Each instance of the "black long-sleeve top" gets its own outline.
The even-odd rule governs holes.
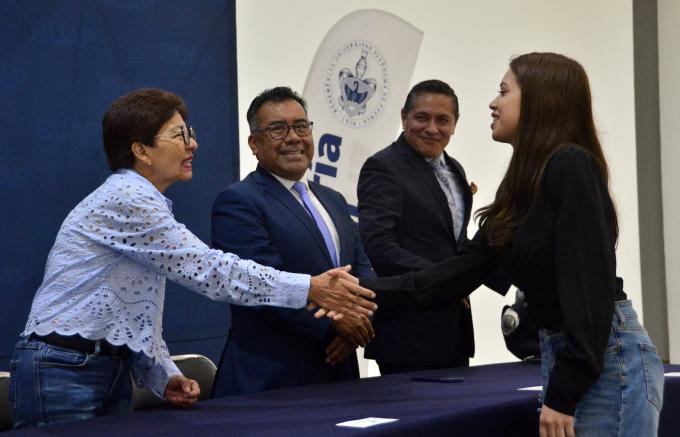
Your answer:
[[[461,298],[478,287],[484,278],[501,266],[525,293],[531,319],[539,327],[565,332],[565,347],[557,355],[555,365],[551,373],[544,404],[565,414],[573,415],[578,403],[602,372],[604,351],[610,332],[614,301],[626,299],[622,280],[616,277],[614,207],[601,171],[590,153],[577,145],[568,145],[556,152],[550,160],[542,176],[536,196],[522,224],[517,228],[511,245],[499,252],[490,249],[479,234],[464,249],[462,254],[448,259],[430,268],[398,277],[382,278],[361,282],[364,286],[376,290],[378,305],[388,306],[402,299],[418,299],[422,302],[436,305],[444,300]]]

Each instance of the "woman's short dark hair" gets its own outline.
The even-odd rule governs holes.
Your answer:
[[[131,168],[135,160],[131,147],[134,142],[142,143],[150,146],[154,146],[154,137],[163,125],[178,112],[185,121],[188,117],[188,112],[185,104],[181,97],[173,93],[154,88],[143,88],[128,93],[116,99],[109,107],[102,121],[102,127],[103,143],[110,169],[114,171],[123,168]]]

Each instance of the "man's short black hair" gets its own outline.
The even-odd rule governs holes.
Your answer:
[[[402,112],[406,115],[412,109],[415,104],[417,98],[421,95],[427,93],[445,95],[451,97],[453,105],[453,111],[456,121],[459,119],[459,105],[457,96],[452,88],[445,82],[435,79],[426,80],[419,83],[412,87],[407,96]]]
[[[299,103],[307,114],[307,105],[305,100],[296,92],[289,87],[285,86],[280,86],[269,89],[266,89],[253,99],[247,111],[246,115],[250,130],[251,133],[258,129],[257,111],[267,102],[282,102],[288,100],[293,100]]]

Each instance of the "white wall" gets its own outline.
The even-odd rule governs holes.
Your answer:
[[[680,231],[677,226],[680,221],[680,204],[677,193],[680,186],[680,175],[677,168],[680,163],[680,134],[678,127],[680,108],[680,85],[678,81],[680,77],[680,33],[678,29],[680,18],[680,3],[675,0],[658,0],[659,64],[661,153],[663,211],[665,248],[667,300],[668,310],[670,361],[675,363],[680,362],[680,319],[672,310],[680,308],[680,297],[677,292],[680,284]]]
[[[632,10],[631,0],[512,0],[490,0],[473,2],[468,0],[347,0],[343,1],[295,0],[284,2],[272,0],[238,0],[236,6],[242,177],[254,169],[256,163],[247,146],[247,126],[245,112],[252,98],[264,88],[286,84],[301,92],[317,46],[329,28],[341,17],[356,9],[377,8],[396,14],[425,32],[412,83],[431,78],[448,81],[460,97],[461,116],[454,137],[446,150],[463,164],[470,180],[477,182],[479,190],[474,200],[476,208],[491,202],[510,155],[509,146],[493,142],[490,137],[490,114],[488,104],[494,97],[511,56],[531,51],[555,51],[574,57],[583,64],[591,80],[596,120],[611,168],[612,189],[618,209],[621,231],[618,252],[618,273],[624,277],[626,289],[641,314],[641,306],[635,149]],[[513,356],[506,350],[499,327],[499,317],[502,306],[510,300],[486,291],[478,291],[472,295],[477,349],[473,364],[513,360]],[[397,137],[395,133],[386,133],[384,143],[388,144]],[[470,225],[469,233],[475,232],[475,225]]]

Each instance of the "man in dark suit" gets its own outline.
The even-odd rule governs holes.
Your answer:
[[[277,87],[263,92],[253,100],[247,113],[251,133],[248,142],[259,163],[256,169],[243,180],[224,189],[215,200],[212,213],[212,239],[214,247],[232,252],[242,257],[289,272],[317,274],[338,266],[352,265],[352,274],[359,277],[376,277],[364,252],[355,224],[350,217],[347,203],[340,193],[304,178],[314,153],[311,122],[307,119],[306,102],[288,87]],[[368,318],[315,319],[312,313],[303,309],[297,310],[231,306],[231,329],[215,382],[214,396],[232,395],[289,386],[348,379],[359,377],[355,350],[358,345],[365,346],[373,336],[373,328]]]
[[[458,98],[449,85],[439,80],[428,80],[415,85],[409,93],[401,113],[403,132],[394,143],[370,157],[361,168],[358,189],[359,228],[366,251],[378,276],[390,276],[421,269],[456,254],[467,238],[466,230],[470,217],[473,195],[462,166],[444,151],[454,131],[459,115]],[[382,374],[469,365],[469,358],[475,353],[471,312],[468,298],[433,307],[412,302],[399,307],[381,308],[374,317],[376,337],[366,350],[365,357],[376,359]]]

